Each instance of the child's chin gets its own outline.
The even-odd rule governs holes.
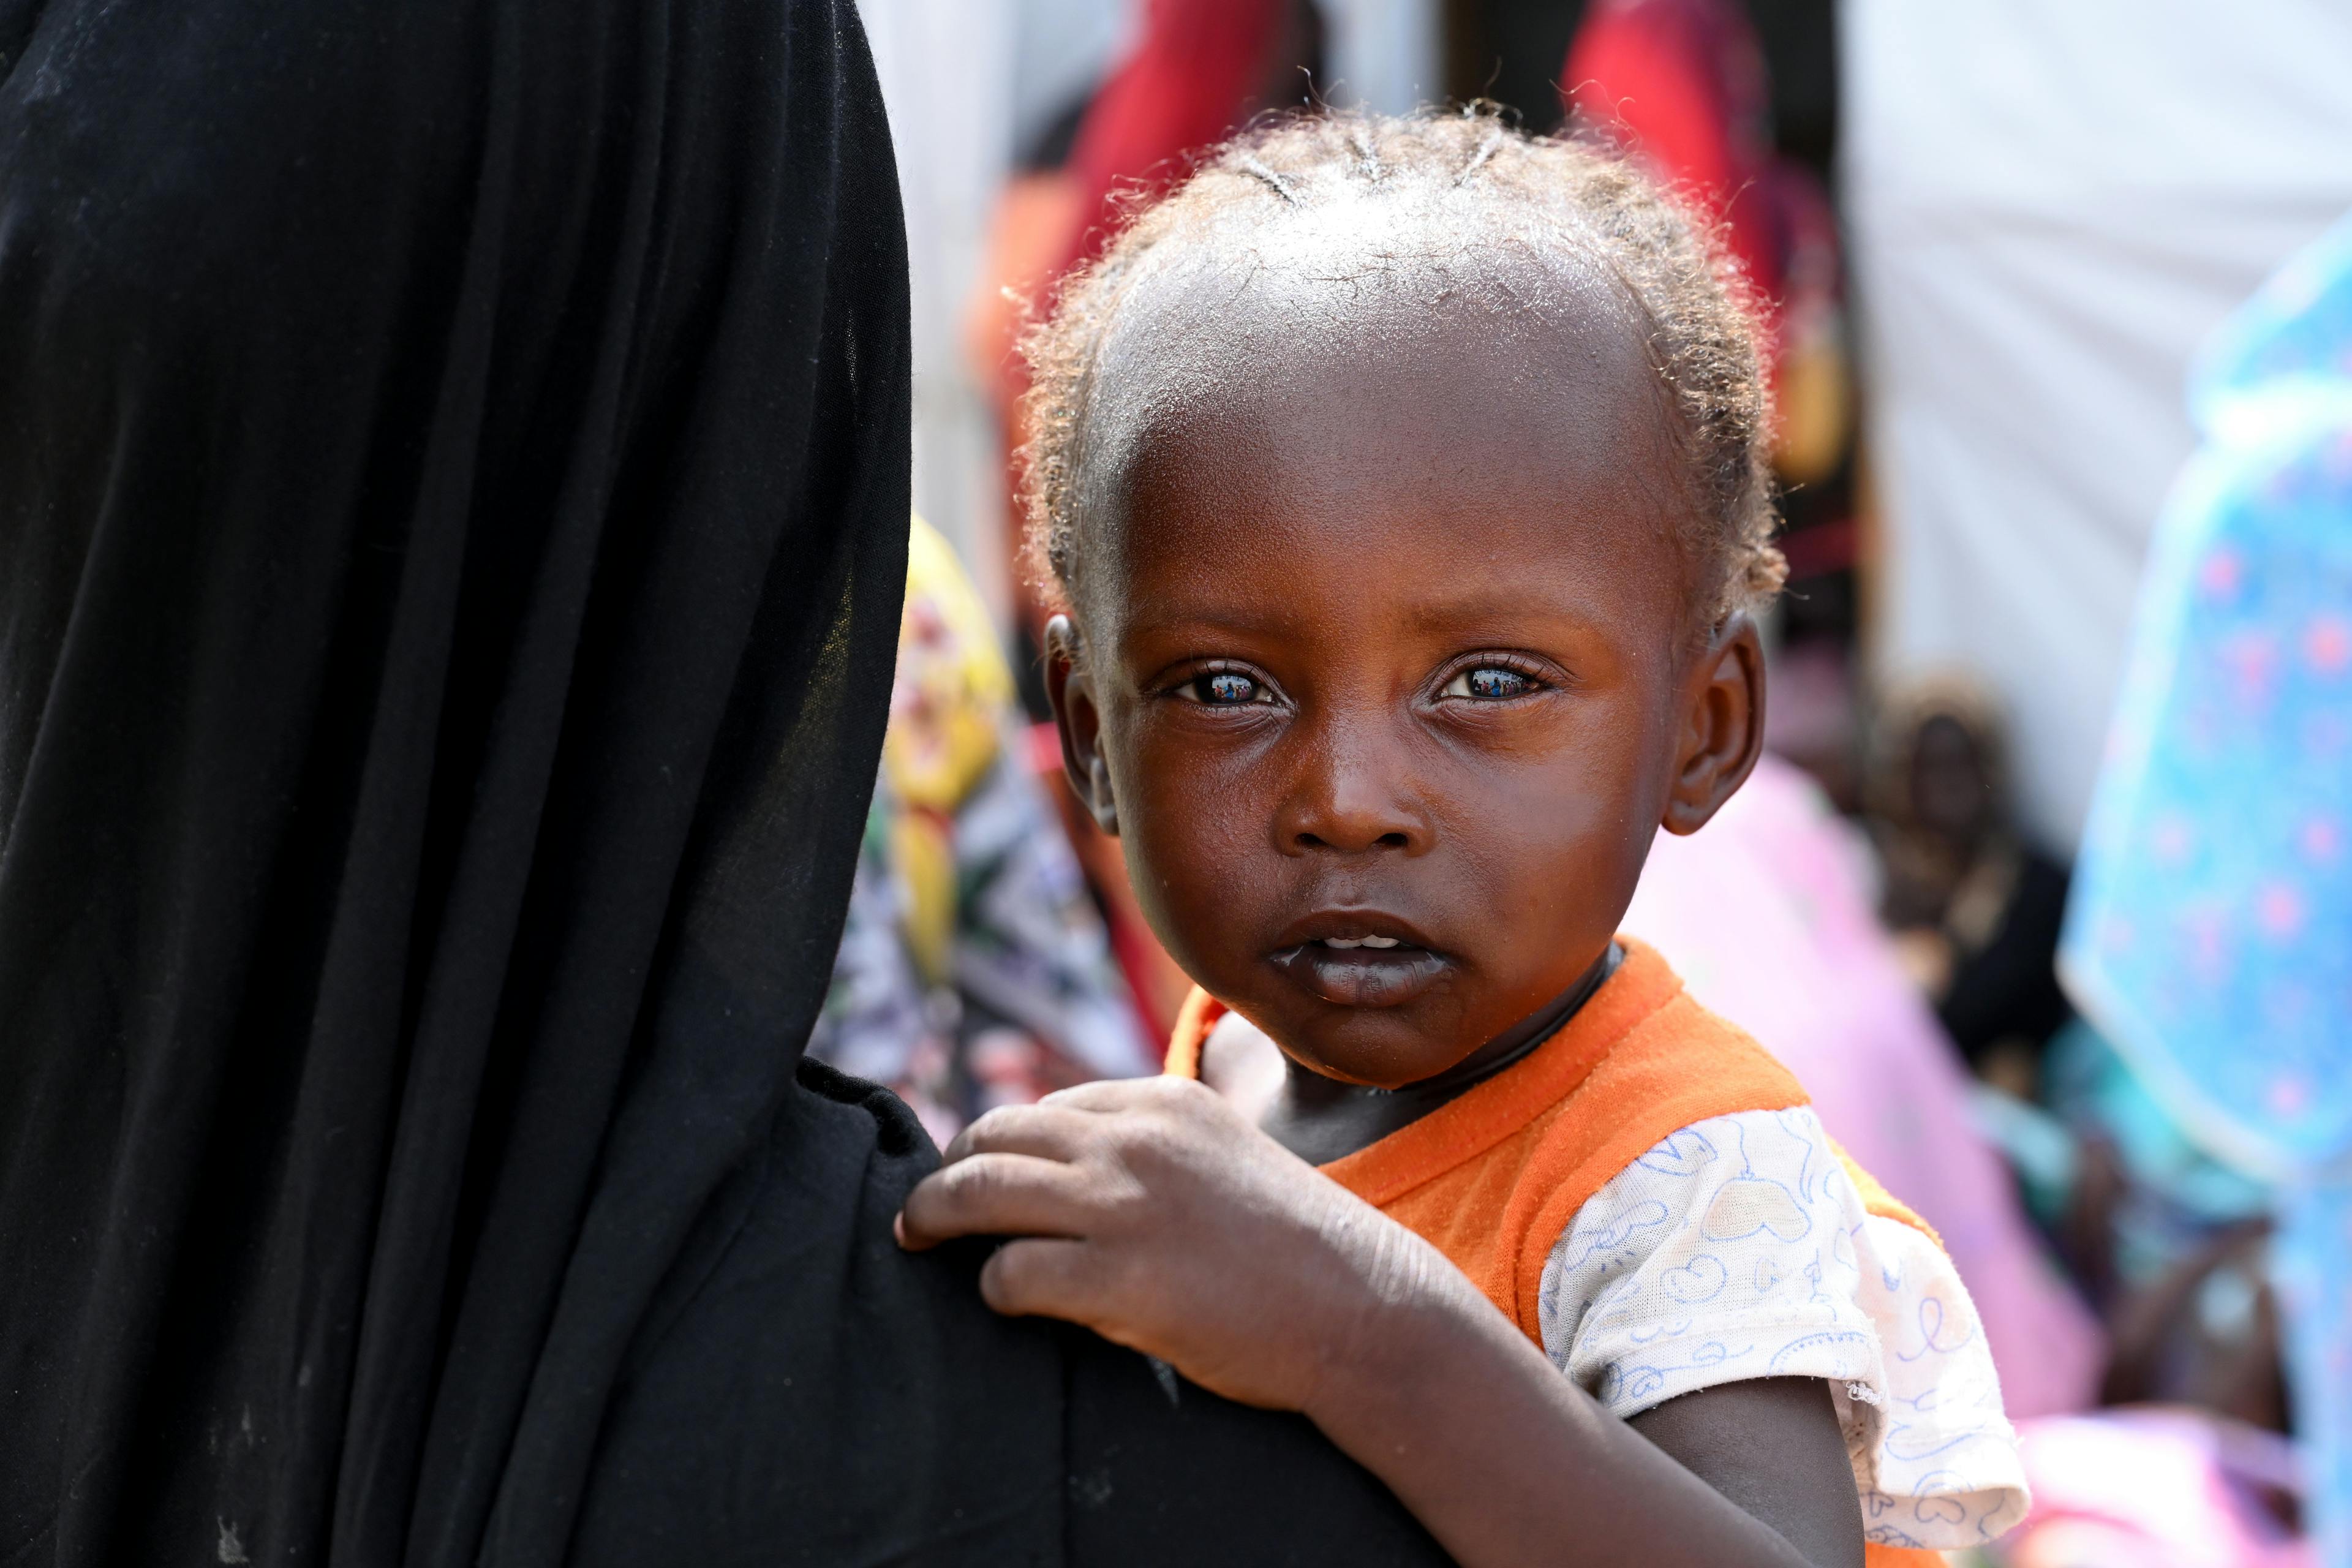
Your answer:
[[[1305,1065],[1320,1075],[1355,1087],[1396,1091],[1443,1075],[1459,1061],[1458,1055],[1423,1059],[1421,1051],[1384,1052],[1374,1049],[1357,1050],[1343,1047],[1328,1051],[1308,1050],[1292,1053]]]
[[[1394,1090],[1439,1077],[1458,1064],[1467,1053],[1454,1046],[1454,1030],[1414,1016],[1416,1009],[1384,1009],[1334,1016],[1327,1010],[1300,1037],[1284,1041],[1282,1051],[1318,1075],[1358,1087]]]

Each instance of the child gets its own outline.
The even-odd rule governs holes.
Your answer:
[[[1748,321],[1685,218],[1620,163],[1472,116],[1292,120],[1244,136],[1124,233],[1035,336],[1031,521],[1067,612],[1050,626],[1048,675],[1072,781],[1106,830],[1121,834],[1139,897],[1171,952],[1202,985],[1160,1080],[1088,1086],[976,1121],[899,1216],[907,1246],[967,1234],[1010,1236],[982,1275],[992,1306],[1079,1321],[1237,1400],[1301,1410],[1388,1484],[1461,1563],[1853,1564],[1885,1549],[1976,1544],[2023,1511],[2014,1447],[1969,1300],[1931,1235],[1840,1158],[1791,1078],[1742,1034],[1696,1007],[1654,953],[1615,934],[1655,827],[1696,831],[1747,776],[1759,745],[1764,665],[1751,612],[1777,588],[1762,390]]]

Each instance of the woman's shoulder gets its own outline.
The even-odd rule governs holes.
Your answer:
[[[711,1196],[643,1318],[601,1429],[574,1559],[591,1564],[709,1559],[751,1561],[786,1541],[815,1561],[851,1561],[881,1539],[912,1543],[910,1550],[1009,1562],[1059,1550],[1059,1528],[1050,1517],[1017,1518],[1002,1500],[1053,1486],[1062,1471],[1064,1367],[1053,1335],[1042,1325],[990,1312],[976,1289],[979,1258],[963,1249],[907,1255],[890,1241],[891,1215],[937,1158],[914,1114],[886,1090],[805,1059],[766,1135]],[[877,1452],[894,1457],[887,1476],[870,1463]],[[756,1465],[761,1484],[743,1486],[746,1463]]]
[[[977,1285],[989,1246],[973,1242],[908,1254],[891,1240],[891,1221],[909,1188],[939,1163],[915,1115],[889,1091],[806,1061],[764,1140],[714,1195],[651,1307],[601,1428],[570,1560],[587,1568],[671,1562],[867,1561],[1151,1565],[1273,1558],[1437,1564],[1444,1555],[1385,1489],[1297,1415],[1243,1407],[1189,1384],[1173,1399],[1144,1357],[1070,1325],[991,1311]]]

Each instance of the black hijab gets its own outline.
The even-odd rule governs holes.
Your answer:
[[[0,15],[0,1562],[206,1561],[468,1562],[504,1489],[534,1506],[586,1457],[615,1356],[694,1213],[772,1112],[822,995],[880,738],[904,568],[908,389],[905,268],[889,142],[848,0],[710,4],[596,0],[15,0]],[[677,1021],[712,965],[734,975],[724,1017]]]
[[[907,1260],[887,1240],[896,1198],[935,1156],[895,1101],[798,1061],[825,985],[881,734],[905,565],[908,387],[905,260],[887,126],[848,0],[0,0],[0,1564],[962,1560],[1195,1561],[1204,1543],[1170,1522],[1214,1503],[1223,1529],[1341,1548],[1326,1514],[1422,1561],[1391,1502],[1297,1422],[1162,1394],[1139,1361],[1079,1334],[989,1317],[961,1259]]]

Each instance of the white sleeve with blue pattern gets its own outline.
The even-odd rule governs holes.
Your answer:
[[[1950,1261],[1928,1237],[1902,1222],[1868,1215],[1813,1111],[1804,1108],[1715,1117],[1673,1133],[1606,1184],[1580,1210],[1547,1260],[1539,1295],[1543,1343],[1552,1361],[1613,1413],[1625,1417],[1707,1386],[1757,1377],[1803,1376],[1827,1380],[1846,1436],[1870,1539],[1891,1544],[1952,1550],[1989,1541],[2023,1515],[2027,1496],[2014,1435],[2001,1409],[1996,1373],[1972,1305]]]

